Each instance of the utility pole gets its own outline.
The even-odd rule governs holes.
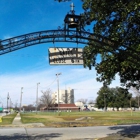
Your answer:
[[[21,87],[21,91],[20,102],[20,112],[21,112],[22,100],[22,96],[23,92],[22,91],[23,87]]]
[[[38,101],[38,85],[41,83],[37,83],[37,87],[36,96],[36,115],[37,113]]]
[[[130,99],[130,103],[131,115],[132,117],[132,106],[131,97]]]
[[[7,100],[7,112],[8,110],[8,103],[9,97],[9,93],[8,91]]]
[[[105,94],[107,93],[103,93],[104,95],[104,111],[106,111],[106,103]]]
[[[140,91],[138,94],[138,109],[139,111],[140,103],[140,98],[139,100],[140,96]]]
[[[58,113],[59,111],[59,75],[61,75],[61,73],[57,73],[56,76],[57,76],[57,80],[58,90]]]
[[[9,101],[10,99],[9,108],[11,114],[11,97],[10,96]]]

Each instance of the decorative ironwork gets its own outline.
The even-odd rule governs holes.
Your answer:
[[[90,31],[85,31],[82,26],[81,19],[82,18],[81,15],[75,15],[74,6],[73,2],[70,6],[71,6],[70,14],[69,12],[65,17],[64,22],[64,26],[62,29],[59,25],[58,30],[49,30],[37,32],[35,32],[11,38],[3,40],[0,40],[0,55],[7,53],[23,48],[34,45],[43,43],[56,42],[65,42],[78,43],[92,45],[94,41],[94,47],[100,47],[102,48],[107,45],[114,47],[116,43],[115,42],[108,39],[99,35],[90,33]]]
[[[82,16],[80,15],[75,15],[75,12],[74,7],[75,7],[73,3],[72,2],[70,6],[71,8],[70,13],[69,13],[65,16],[64,23],[65,21],[64,25],[64,29],[66,30],[73,29],[79,31],[81,31],[82,27],[82,20],[81,22]]]
[[[74,43],[87,44],[92,45],[93,42],[95,42],[97,47],[99,47],[103,48],[103,46],[108,45],[113,47],[115,46],[115,42],[96,34],[93,34],[88,32],[80,31],[81,32],[74,30],[65,30],[62,29],[58,30],[49,30],[37,32],[35,32],[11,38],[3,40],[0,40],[0,55],[4,54],[20,49],[30,46],[43,43],[58,42],[69,42]]]

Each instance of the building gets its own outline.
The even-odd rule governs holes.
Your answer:
[[[79,110],[87,110],[94,111],[99,109],[95,107],[95,103],[89,104],[83,104],[83,102],[75,102],[75,105],[81,109]]]
[[[69,88],[65,90],[59,90],[59,100],[58,99],[58,91],[56,91],[56,92],[52,94],[52,98],[54,101],[54,103],[58,104],[58,100],[59,102],[59,104],[73,104],[74,102],[74,89],[71,89]]]
[[[47,107],[44,107],[40,108],[40,111],[51,111],[49,110],[54,111],[58,111],[58,109],[61,113],[61,111],[68,112],[75,111],[79,111],[79,107],[78,107],[74,104],[61,104],[57,105],[59,104],[54,104]]]

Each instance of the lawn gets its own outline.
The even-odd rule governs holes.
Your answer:
[[[95,112],[58,112],[60,113],[54,112],[38,112],[37,114],[35,113],[22,113],[21,115],[21,119],[22,123],[42,123],[46,126],[61,127],[67,127],[86,126],[91,126],[108,125],[112,125],[127,124],[131,124],[135,123],[136,124],[140,124],[140,112],[119,112],[99,112],[93,111]]]
[[[18,113],[13,113],[2,117],[2,122],[0,122],[0,125],[7,125],[12,124],[13,120],[17,114]]]

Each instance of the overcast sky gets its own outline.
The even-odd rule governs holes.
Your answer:
[[[5,108],[7,104],[7,94],[9,93],[11,99],[14,105],[17,101],[18,105],[20,103],[21,87],[23,87],[22,105],[26,105],[35,103],[36,95],[37,83],[40,82],[38,93],[39,97],[41,96],[41,90],[46,91],[49,87],[54,93],[57,89],[56,73],[63,73],[59,77],[60,89],[65,89],[69,87],[72,89],[75,89],[75,101],[82,98],[91,99],[95,100],[97,96],[97,91],[102,87],[102,83],[96,82],[96,72],[93,67],[92,70],[86,69],[79,65],[76,66],[72,65],[66,66],[56,65],[58,66],[49,65],[48,56],[48,47],[76,47],[77,44],[67,43],[49,43],[36,45],[32,46],[13,52],[6,54],[0,56],[0,108],[2,104]],[[70,6],[71,2],[64,2],[60,3],[53,0],[0,0],[0,39],[5,39],[29,33],[46,30],[54,30],[58,28],[58,26],[63,26],[64,20],[65,15],[70,11]],[[75,7],[76,14],[82,13],[82,5],[81,0],[73,0]],[[118,77],[112,84],[111,87],[121,86],[120,85]],[[84,45],[78,44],[78,47],[84,47]],[[86,28],[91,28],[90,26]]]

